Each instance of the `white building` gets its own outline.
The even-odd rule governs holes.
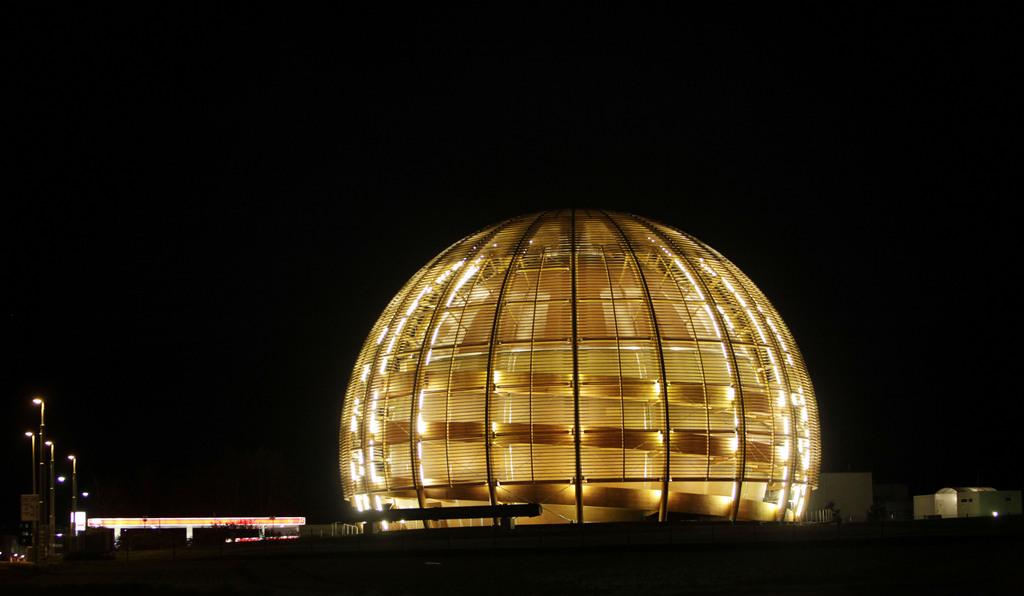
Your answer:
[[[943,488],[934,494],[914,496],[914,519],[966,517],[997,517],[1001,515],[1018,515],[1022,514],[1021,491],[1000,491],[990,487],[960,487],[958,488]]]

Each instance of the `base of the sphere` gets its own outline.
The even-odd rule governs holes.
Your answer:
[[[731,481],[690,481],[669,483],[668,511],[670,519],[734,519],[744,521],[784,521],[793,521],[796,517],[791,509],[781,516],[779,502],[766,501],[768,483],[761,481],[747,481],[741,485]],[[661,494],[661,484],[654,481],[585,483],[583,487],[583,519],[584,523],[656,520]],[[542,516],[516,519],[519,525],[576,523],[575,489],[571,483],[515,483],[496,485],[495,490],[498,503],[540,503],[543,508]],[[424,488],[426,507],[489,505],[488,488],[484,484]],[[402,509],[420,507],[414,490],[399,490],[378,493],[384,500],[392,500],[395,507]],[[448,521],[446,526],[490,525],[491,520]],[[737,508],[733,495],[738,489],[740,493]]]

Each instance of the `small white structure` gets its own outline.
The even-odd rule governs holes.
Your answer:
[[[1001,515],[1018,515],[1022,514],[1021,499],[1021,491],[1000,491],[990,487],[961,487],[957,488],[944,488],[932,495],[914,495],[914,519],[968,517],[997,517]]]

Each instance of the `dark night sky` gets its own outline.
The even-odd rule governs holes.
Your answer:
[[[1019,160],[1014,72],[1020,72],[1009,27],[943,14],[911,19],[871,13],[766,15],[743,24],[653,14],[611,26],[575,16],[540,34],[521,26],[508,38],[477,23],[463,28],[436,14],[414,26],[393,25],[387,16],[283,14],[168,7],[143,14],[81,6],[61,11],[10,15],[4,28],[8,109],[3,110],[7,154],[0,220],[3,254],[0,396],[0,522],[17,519],[17,495],[28,483],[28,444],[21,434],[38,420],[29,399],[38,392],[48,397],[49,428],[63,454],[72,449],[82,458],[82,487],[95,493],[91,511],[118,514],[294,513],[325,520],[339,517],[335,422],[355,355],[376,316],[408,277],[443,248],[475,229],[524,212],[557,207],[594,206],[643,214],[694,234],[737,263],[778,307],[800,344],[819,396],[826,471],[872,470],[878,480],[910,483],[917,492],[975,483],[1021,489],[1015,406],[1020,398],[1014,345],[1021,331],[1016,292],[1018,220],[1008,203]]]

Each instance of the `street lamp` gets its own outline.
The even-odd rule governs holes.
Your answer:
[[[34,475],[34,479],[37,483],[38,507],[37,517],[41,516],[44,506],[43,489],[45,485],[45,462],[44,451],[42,447],[45,440],[45,401],[40,397],[35,397],[31,402],[40,407],[40,419],[38,439],[40,444],[39,454],[37,462],[38,468]],[[34,550],[36,563],[40,563],[41,553],[45,552],[43,545],[43,541],[39,531],[39,519],[34,525]]]
[[[48,520],[49,525],[48,534],[50,551],[55,550],[55,503],[54,452],[55,446],[53,441],[48,440],[43,444],[50,447],[49,488],[49,516]]]
[[[77,486],[77,459],[73,454],[68,456],[68,460],[70,460],[72,464],[72,509],[70,534],[73,546],[78,546],[75,544],[77,541],[77,499],[78,495]]]
[[[40,407],[40,420],[38,437],[41,446],[45,440],[45,402],[41,397],[36,397],[31,402]],[[41,486],[45,484],[44,480],[45,476],[45,463],[44,450],[40,449],[39,457],[38,461],[39,469],[35,476],[39,479],[39,485]],[[42,498],[39,503],[42,505]]]
[[[38,500],[38,480],[36,452],[36,436],[34,432],[30,431],[26,431],[25,436],[31,438],[31,450],[32,458],[31,462],[32,466],[32,494]],[[38,521],[31,521],[33,540],[37,540],[36,530]],[[38,519],[38,510],[36,516]]]
[[[35,434],[31,431],[25,431],[25,436],[31,439],[32,465],[32,494],[36,494],[38,489],[37,484],[38,481],[36,471]]]

